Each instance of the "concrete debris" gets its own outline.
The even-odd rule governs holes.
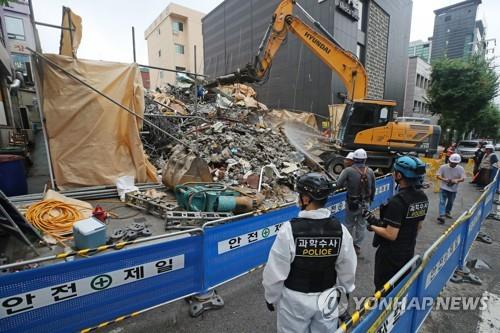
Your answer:
[[[183,78],[181,82],[146,94],[146,108],[145,117],[177,138],[181,139],[189,145],[189,150],[177,144],[171,139],[145,123],[142,134],[144,148],[152,163],[159,169],[163,169],[169,160],[168,165],[179,164],[179,155],[188,156],[191,151],[208,164],[212,181],[224,183],[228,186],[242,186],[256,190],[260,183],[268,204],[274,205],[295,200],[294,194],[288,189],[293,187],[296,177],[310,171],[303,155],[290,145],[280,129],[266,122],[269,115],[268,108],[255,99],[256,95],[254,88],[241,84],[219,87],[209,91],[202,91],[194,88],[195,82]],[[280,177],[266,173],[261,174],[262,167],[270,164],[274,165]],[[197,100],[194,104],[193,95],[197,90]],[[171,159],[174,152],[175,164]],[[184,162],[183,169],[189,169]]]
[[[289,144],[284,136],[276,130],[257,128],[255,126],[238,123],[227,123],[222,129],[219,125],[216,132],[213,127],[189,133],[183,138],[189,142],[191,150],[195,152],[208,163],[213,175],[229,185],[238,185],[246,183],[245,178],[252,174],[259,175],[262,167],[272,163],[280,171],[284,169],[283,173],[293,176],[288,180],[292,185],[294,172],[301,172],[299,165],[290,170],[290,161],[296,157],[291,154],[295,152],[294,148]],[[303,172],[307,171],[308,167],[302,166]]]
[[[219,94],[217,94],[216,100],[216,104],[218,108],[224,109],[228,109],[232,107],[233,105],[233,103],[227,98]],[[238,104],[236,104],[240,106],[242,105]]]
[[[491,269],[490,265],[483,260],[481,259],[471,259],[473,260],[468,260],[466,264],[469,268],[472,268],[480,270],[480,269],[484,269],[488,270]]]

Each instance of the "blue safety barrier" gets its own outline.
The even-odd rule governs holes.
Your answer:
[[[421,264],[412,271],[400,282],[394,288],[391,292],[380,300],[381,304],[370,311],[355,327],[353,331],[357,333],[366,332],[417,332],[420,328],[431,311],[437,297],[453,275],[457,268],[462,268],[465,264],[467,256],[483,222],[492,211],[494,195],[500,190],[500,177],[497,175],[494,181],[488,186],[483,194],[474,205],[455,222],[424,254]]]
[[[374,200],[371,205],[371,209],[375,209],[388,202],[389,199],[393,196],[395,183],[392,176],[386,176],[381,178],[376,181],[376,191]]]
[[[244,219],[239,221],[235,221],[228,224],[204,228],[204,266],[205,270],[204,285],[205,289],[210,289],[249,271],[253,268],[259,266],[267,261],[268,254],[277,233],[283,222],[287,221],[297,216],[299,210],[298,207],[293,206],[269,212],[265,214]]]
[[[494,194],[496,193],[496,186],[492,186],[497,184],[496,180],[495,182],[489,185],[489,189],[488,187],[485,191],[486,195],[485,200],[483,212],[483,219],[487,217],[492,211]]]
[[[425,265],[422,270],[416,282],[418,289],[416,296],[421,303],[417,303],[422,307],[412,309],[414,313],[410,332],[415,332],[425,319],[432,309],[433,304],[423,303],[424,297],[435,299],[453,275],[456,269],[459,265],[464,246],[464,233],[467,229],[469,219],[466,219],[444,237],[436,247],[427,252],[424,256]]]
[[[481,222],[487,217],[483,214],[485,201],[483,197],[487,197],[484,194],[481,199],[473,205],[473,206],[469,211],[470,216],[467,221],[463,233],[464,244],[459,264],[460,267],[464,267],[466,259],[471,248],[472,244],[480,230],[481,226]]]
[[[142,309],[206,291],[244,274],[266,262],[270,248],[281,225],[297,215],[300,210],[295,206],[288,206],[224,224],[208,225],[197,231],[201,235],[184,234],[184,238],[164,241],[155,244],[106,253],[83,259],[59,263],[44,267],[0,276],[0,332],[28,331],[73,331],[118,318]],[[377,180],[373,209],[387,201],[393,194],[393,176],[387,176]],[[345,192],[340,192],[329,198],[327,205],[336,217],[343,221],[345,206]]]
[[[352,332],[359,333],[367,333],[371,327],[378,327],[377,332],[406,332],[405,327],[411,327],[412,315],[406,308],[411,297],[415,296],[417,289],[417,283],[408,283],[415,280],[415,275],[411,274],[404,277],[398,285],[384,298],[380,301],[385,303],[375,303],[371,311],[356,327]],[[387,306],[381,306],[380,304],[387,304]]]
[[[202,287],[202,235],[197,235],[147,246],[107,253],[91,258],[60,263],[36,269],[4,275],[0,277],[0,332],[73,332],[144,308],[198,292]]]

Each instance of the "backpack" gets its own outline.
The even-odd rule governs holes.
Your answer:
[[[369,179],[368,174],[368,170],[369,168],[365,166],[361,172],[360,168],[354,167],[354,168],[360,175],[359,191],[361,199],[363,200],[370,199],[372,195],[372,188]]]

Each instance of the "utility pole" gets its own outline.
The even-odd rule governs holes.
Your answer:
[[[195,113],[197,113],[197,99],[198,85],[197,66],[197,60],[196,49],[196,45],[194,45],[194,71],[195,75],[194,94],[194,98]]]
[[[57,189],[56,186],[49,144],[46,126],[45,122],[46,120],[43,111],[42,99],[40,98],[40,94],[39,89],[41,89],[41,79],[39,74],[43,71],[40,69],[41,64],[38,58],[31,54],[31,63],[35,70],[32,71],[33,77],[34,75],[36,96],[44,141],[45,146],[47,155],[49,174],[51,186],[52,189]],[[30,19],[34,35],[35,45],[37,52],[42,53],[41,45],[37,29],[36,27],[34,13],[32,4],[32,0],[29,0],[28,2],[30,14]]]
[[[135,36],[135,29],[133,25],[132,28],[132,38],[133,54],[133,61],[134,63],[138,62],[136,60],[136,53]]]

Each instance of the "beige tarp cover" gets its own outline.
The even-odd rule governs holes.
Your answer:
[[[314,113],[304,112],[293,112],[283,109],[278,110],[274,109],[269,113],[269,118],[272,123],[272,127],[281,127],[286,121],[290,120],[294,120],[298,122],[304,123],[313,128],[317,129],[316,119]]]
[[[82,36],[82,18],[71,11],[71,8],[63,7],[62,25],[61,26],[66,28],[70,28],[70,17],[73,30],[70,34],[70,30],[61,29],[61,33],[59,54],[61,55],[72,56],[76,57],[77,50],[80,44]]]
[[[44,75],[42,83],[43,89],[43,105],[55,178],[58,185],[67,186],[85,186],[113,184],[119,176],[127,175],[135,176],[135,183],[156,181],[155,170],[145,156],[139,134],[140,120],[45,62],[42,62]],[[51,54],[44,55],[66,70],[75,75],[139,115],[144,115],[144,101],[141,77],[137,65],[98,61],[75,59],[71,57]]]
[[[334,137],[336,136],[340,127],[340,123],[346,106],[346,104],[332,104],[334,105],[329,105],[329,111],[330,121],[332,133]]]

